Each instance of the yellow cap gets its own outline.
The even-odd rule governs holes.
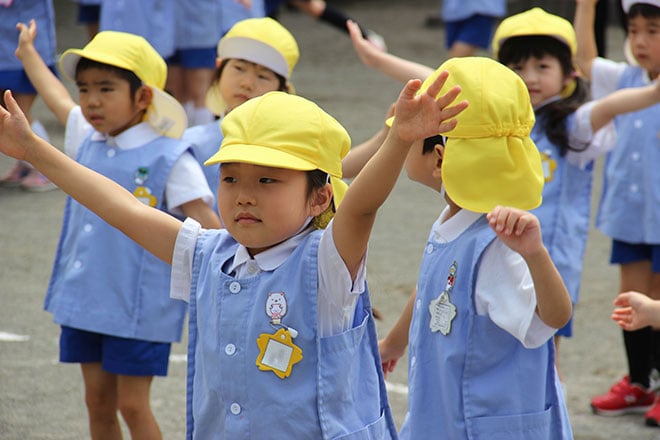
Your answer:
[[[456,116],[458,124],[452,131],[448,132],[441,171],[444,188],[449,197],[460,207],[477,212],[488,212],[498,205],[509,206],[529,210],[540,206],[544,179],[539,151],[529,136],[535,120],[526,86],[517,74],[500,63],[485,57],[452,58],[441,65],[422,85],[420,93],[424,91],[442,71],[449,71],[449,76],[438,96],[459,85],[462,91],[459,98],[469,101],[468,108]]]
[[[158,132],[162,135],[174,138],[180,138],[187,125],[185,110],[175,98],[163,91],[167,76],[167,67],[165,62],[152,46],[143,37],[128,33],[112,31],[99,32],[83,49],[70,49],[64,52],[59,61],[60,71],[74,82],[76,69],[79,59],[83,58],[128,70],[134,73],[144,84],[153,90],[153,99],[146,113],[145,120]]]
[[[336,207],[346,191],[346,185],[342,180],[342,158],[349,152],[351,141],[349,135],[341,124],[314,103],[301,97],[281,92],[270,92],[246,102],[230,112],[223,120],[221,126],[224,137],[218,151],[206,161],[205,165],[233,162],[247,163],[264,166],[305,171],[319,169],[330,175]]]
[[[660,8],[660,1],[656,0],[622,0],[622,6],[625,13],[628,14],[629,11],[633,4],[645,4],[654,6]]]
[[[513,15],[503,20],[498,27],[493,37],[492,43],[494,58],[498,57],[499,49],[506,40],[513,37],[538,35],[552,37],[562,42],[568,46],[571,52],[572,57],[576,56],[577,44],[575,31],[571,23],[567,20],[559,16],[551,14],[538,7]]]
[[[293,70],[299,59],[299,51],[297,43],[292,34],[278,22],[270,18],[252,18],[237,22],[220,40],[217,47],[217,56],[222,59],[240,59],[261,65],[271,70],[289,81],[291,77]],[[217,87],[212,86],[207,93],[206,105],[215,115],[222,115],[227,107]]]

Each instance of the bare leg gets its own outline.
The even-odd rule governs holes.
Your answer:
[[[162,435],[150,406],[150,387],[154,376],[130,376],[120,375],[118,381],[119,409],[130,431],[132,439],[147,440],[162,440]]]
[[[87,406],[89,421],[91,438],[94,440],[122,440],[122,435],[117,413],[117,375],[107,372],[103,370],[100,363],[83,363],[81,366],[85,388],[85,401]]]

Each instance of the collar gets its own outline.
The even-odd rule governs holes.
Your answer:
[[[542,102],[534,108],[534,112],[536,113],[537,112],[547,105],[562,99],[561,95],[556,95]]]
[[[434,224],[432,230],[432,236],[435,241],[439,243],[447,243],[452,241],[456,238],[484,214],[471,211],[464,209],[459,210],[453,217],[447,218],[449,211],[449,207],[446,207],[442,212],[437,220]]]
[[[299,233],[284,241],[252,257],[250,256],[246,247],[240,244],[235,254],[232,264],[229,269],[228,273],[237,272],[237,269],[244,265],[249,264],[253,261],[261,271],[272,271],[278,268],[289,256],[293,251],[314,228],[309,227]]]
[[[116,136],[110,136],[110,135],[94,131],[91,137],[91,141],[103,141],[110,146],[124,150],[128,150],[141,147],[161,136],[146,122],[142,122],[123,131]]]

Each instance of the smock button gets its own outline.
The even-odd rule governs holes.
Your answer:
[[[427,254],[431,254],[434,250],[434,249],[433,245],[429,244],[428,244],[425,251],[426,251]]]
[[[634,127],[639,129],[640,128],[643,126],[643,121],[640,119],[638,119],[634,121]]]
[[[234,294],[236,294],[240,292],[241,288],[241,286],[239,282],[233,281],[235,282],[230,283],[229,287],[229,291]]]
[[[638,192],[639,188],[637,184],[631,184],[630,187],[630,191],[634,193]]]
[[[638,161],[640,158],[640,153],[638,152],[633,152],[631,155],[631,159],[634,161]]]
[[[421,301],[422,300],[418,299],[416,301],[416,309],[419,309],[421,306]]]
[[[83,228],[84,232],[88,232],[92,231],[92,225],[88,223],[89,224],[85,224]]]
[[[414,367],[416,363],[416,358],[414,355],[411,360],[411,367]]]
[[[225,348],[225,353],[230,356],[234,354],[236,350],[236,349],[235,345],[230,343],[231,344],[227,344]]]
[[[82,266],[82,262],[80,260],[76,260],[73,264],[74,268],[76,269],[80,269]]]
[[[230,410],[232,414],[237,415],[241,412],[241,406],[237,403],[232,403],[230,406]]]
[[[116,154],[116,150],[114,149],[108,149],[106,155],[110,158],[114,157]]]

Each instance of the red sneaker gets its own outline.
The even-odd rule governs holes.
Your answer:
[[[660,400],[658,400],[652,407],[649,411],[646,412],[645,417],[645,424],[648,426],[652,426],[656,427],[660,426]]]
[[[595,414],[606,416],[615,416],[634,413],[643,413],[649,410],[653,405],[656,397],[655,393],[647,391],[636,385],[631,385],[629,381],[629,377],[625,376],[622,380],[613,385],[609,392],[603,395],[592,398],[591,404],[592,410]],[[660,408],[658,408],[656,419],[660,421]]]

